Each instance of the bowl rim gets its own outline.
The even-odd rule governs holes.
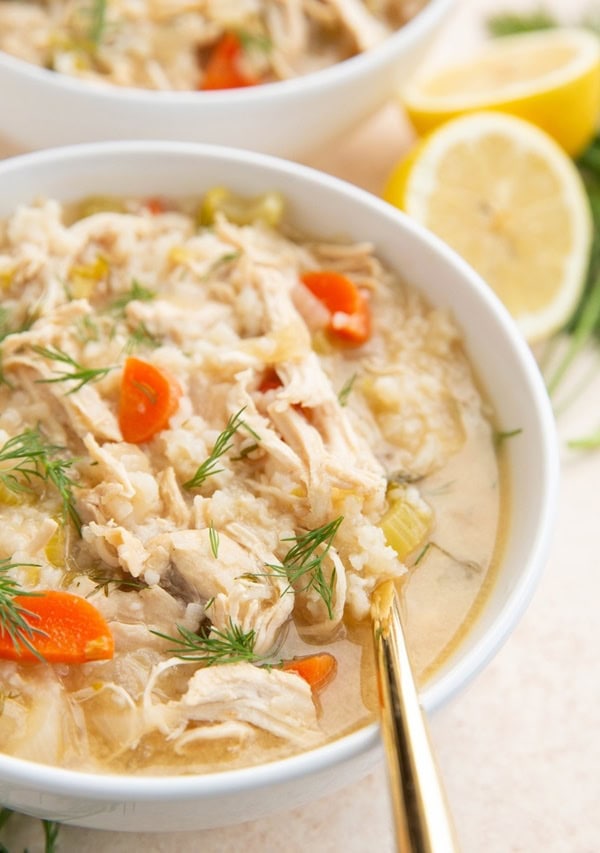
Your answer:
[[[105,102],[115,101],[127,104],[184,106],[188,107],[201,105],[229,108],[277,100],[287,99],[295,94],[311,95],[316,89],[334,88],[341,83],[349,83],[360,77],[370,69],[374,70],[385,66],[405,43],[419,43],[423,35],[433,29],[452,7],[457,0],[427,0],[427,4],[411,19],[373,48],[319,70],[292,78],[244,88],[208,91],[196,90],[155,90],[132,87],[122,87],[100,81],[83,79],[39,66],[0,50],[0,67],[33,83],[63,90],[74,95],[84,95]]]
[[[534,592],[550,548],[553,523],[558,510],[559,458],[556,425],[543,379],[531,352],[505,307],[481,278],[458,254],[435,235],[394,207],[366,190],[311,167],[270,155],[212,144],[166,141],[128,140],[70,145],[13,156],[0,161],[0,190],[4,176],[54,164],[104,157],[108,159],[130,156],[158,156],[167,159],[183,156],[212,160],[217,159],[251,170],[255,167],[324,189],[393,222],[396,226],[437,255],[463,278],[476,299],[494,315],[522,368],[524,381],[540,425],[544,481],[539,483],[541,500],[526,571],[520,574],[494,621],[477,643],[452,669],[421,692],[421,704],[426,712],[433,712],[466,686],[484,667],[499,650],[523,614]],[[372,753],[380,744],[379,723],[371,723],[331,742],[292,756],[249,767],[200,774],[142,775],[88,772],[41,764],[0,753],[0,781],[32,786],[38,791],[81,797],[86,796],[105,801],[118,797],[122,802],[206,798],[288,782],[303,776],[329,770],[350,760]]]

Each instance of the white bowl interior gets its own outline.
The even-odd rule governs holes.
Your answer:
[[[505,309],[474,272],[445,245],[390,206],[359,189],[306,168],[248,152],[177,143],[130,142],[80,146],[29,155],[0,163],[0,217],[9,214],[18,204],[42,195],[71,201],[90,194],[191,196],[221,183],[242,194],[257,194],[271,188],[281,190],[289,201],[287,218],[306,235],[372,241],[380,258],[437,305],[451,308],[461,328],[469,355],[497,415],[500,430],[522,429],[507,445],[511,484],[511,522],[499,578],[481,615],[466,640],[421,694],[424,707],[430,711],[449,699],[490,659],[514,626],[531,596],[548,549],[557,496],[558,460],[552,412],[536,364]],[[378,756],[378,727],[373,725],[331,744],[297,757],[254,768],[201,777],[141,778],[91,775],[44,767],[0,756],[0,800],[24,811],[100,828],[141,829],[189,829],[251,819],[274,810],[273,797],[264,796],[270,786],[277,784],[277,808],[293,807],[343,785],[367,771]],[[154,802],[163,804],[158,816]]]

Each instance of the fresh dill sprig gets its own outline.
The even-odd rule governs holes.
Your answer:
[[[95,585],[94,589],[90,591],[86,597],[88,598],[95,594],[102,592],[105,596],[109,595],[111,585],[117,589],[123,589],[140,590],[148,588],[148,584],[140,579],[131,577],[117,577],[104,574],[100,568],[90,570],[85,573],[88,578],[93,581]]]
[[[233,623],[230,618],[228,627],[223,630],[212,627],[209,634],[205,636],[197,634],[180,625],[176,625],[179,637],[170,636],[151,629],[151,633],[174,644],[167,652],[183,660],[202,663],[206,666],[247,661],[254,662],[262,659],[261,655],[256,654],[254,650],[256,639],[256,635],[253,629],[245,632],[241,626]]]
[[[600,136],[598,136],[575,162],[584,183],[592,215],[593,235],[585,286],[578,305],[565,330],[569,335],[569,341],[565,352],[546,382],[548,390],[551,395],[555,394],[573,362],[591,340],[595,337],[600,338]]]
[[[280,565],[267,564],[272,573],[288,580],[289,586],[284,592],[295,589],[297,584],[302,581],[306,584],[301,587],[301,591],[312,589],[321,597],[326,606],[329,618],[333,619],[333,601],[336,578],[336,572],[334,566],[328,580],[325,574],[323,562],[332,546],[334,538],[343,520],[343,515],[322,526],[297,536],[282,541],[294,541],[295,543],[287,552]]]
[[[0,483],[9,491],[15,494],[26,492],[31,493],[31,482],[34,477],[40,477],[39,466],[42,462],[45,455],[45,449],[42,443],[40,433],[36,430],[27,429],[23,432],[7,440],[0,449]]]
[[[9,558],[0,559],[0,634],[8,634],[14,646],[18,650],[22,645],[30,651],[41,661],[45,660],[31,643],[31,639],[34,634],[44,634],[44,632],[30,624],[24,617],[28,616],[37,617],[15,601],[15,597],[38,597],[39,593],[24,590],[19,583],[7,574],[11,570],[20,567],[34,567],[39,568],[39,564],[31,563],[12,562]]]
[[[357,374],[355,372],[344,384],[338,394],[338,399],[340,406],[344,407],[347,405],[349,397],[352,391],[355,382],[357,378]]]
[[[44,347],[35,345],[31,348],[39,355],[52,361],[72,367],[73,371],[64,371],[56,370],[57,376],[49,378],[35,380],[40,384],[49,384],[67,381],[76,381],[76,385],[67,391],[66,396],[75,393],[88,383],[98,381],[107,375],[114,367],[94,368],[86,368],[65,352],[55,347]]]
[[[494,445],[497,449],[503,445],[505,441],[522,433],[524,429],[520,428],[515,428],[517,429],[503,431],[499,430],[495,431],[493,435],[493,439]]]
[[[491,16],[486,23],[489,33],[494,37],[499,37],[555,28],[559,25],[558,21],[548,12],[542,8],[534,11],[520,13],[514,12],[501,12]]]
[[[134,301],[148,302],[154,300],[157,295],[156,291],[150,289],[143,286],[134,278],[130,289],[114,299],[110,305],[110,310],[118,314],[123,315],[127,306]]]
[[[239,28],[236,33],[243,49],[247,51],[255,51],[267,54],[271,52],[273,48],[273,43],[271,38],[265,33],[253,32]]]
[[[88,8],[89,20],[89,26],[87,34],[89,40],[92,46],[96,49],[100,44],[105,32],[107,20],[107,0],[93,0]]]
[[[57,839],[60,829],[60,825],[58,822],[41,819],[44,836],[44,853],[56,853],[56,845]],[[16,812],[3,806],[0,810],[0,832],[8,821]],[[0,841],[0,853],[10,853],[6,848]]]
[[[125,347],[125,352],[130,353],[142,346],[153,348],[160,346],[160,342],[158,338],[150,332],[145,324],[141,320],[129,335]]]
[[[76,460],[63,458],[64,447],[47,443],[38,429],[27,429],[21,433],[7,440],[0,450],[0,483],[12,493],[31,492],[34,479],[51,483],[57,490],[62,501],[63,518],[71,518],[80,534],[82,524],[81,519],[75,507],[73,489],[76,484],[67,473]]]
[[[225,469],[217,467],[219,459],[233,447],[232,439],[239,429],[243,428],[251,434],[258,442],[261,438],[245,423],[242,417],[245,407],[244,407],[235,414],[230,417],[224,430],[218,435],[211,452],[207,458],[198,468],[192,478],[183,484],[185,488],[190,489],[199,487],[205,482],[207,478],[224,470]]]
[[[213,523],[211,523],[208,528],[209,534],[209,540],[212,554],[216,560],[218,557],[219,545],[220,539],[218,531],[215,528]]]

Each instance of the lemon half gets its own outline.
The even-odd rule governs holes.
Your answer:
[[[430,73],[425,72],[409,81],[402,95],[403,105],[419,134],[427,133],[449,119],[472,111],[492,109],[507,112],[530,121],[546,131],[572,156],[581,152],[595,134],[600,112],[600,39],[589,31],[576,29],[556,29],[505,37],[488,43],[481,51],[470,59]]]
[[[496,292],[512,314],[525,337],[531,342],[547,337],[564,325],[574,309],[583,289],[592,235],[591,213],[582,181],[573,163],[551,137],[526,121],[501,113],[481,112],[451,120],[425,138],[391,174],[383,196],[434,232],[461,254]]]

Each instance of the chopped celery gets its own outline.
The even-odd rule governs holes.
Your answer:
[[[209,226],[214,224],[217,214],[221,213],[230,221],[238,225],[245,225],[260,221],[271,226],[275,226],[279,224],[282,218],[284,209],[284,200],[281,194],[273,191],[265,193],[255,197],[243,197],[232,193],[229,189],[222,187],[216,187],[206,192],[198,214],[198,221],[200,225]]]
[[[422,545],[431,528],[431,512],[424,507],[418,506],[411,502],[404,495],[393,501],[391,506],[382,518],[380,525],[384,533],[387,542],[397,553],[402,561],[410,554]]]

